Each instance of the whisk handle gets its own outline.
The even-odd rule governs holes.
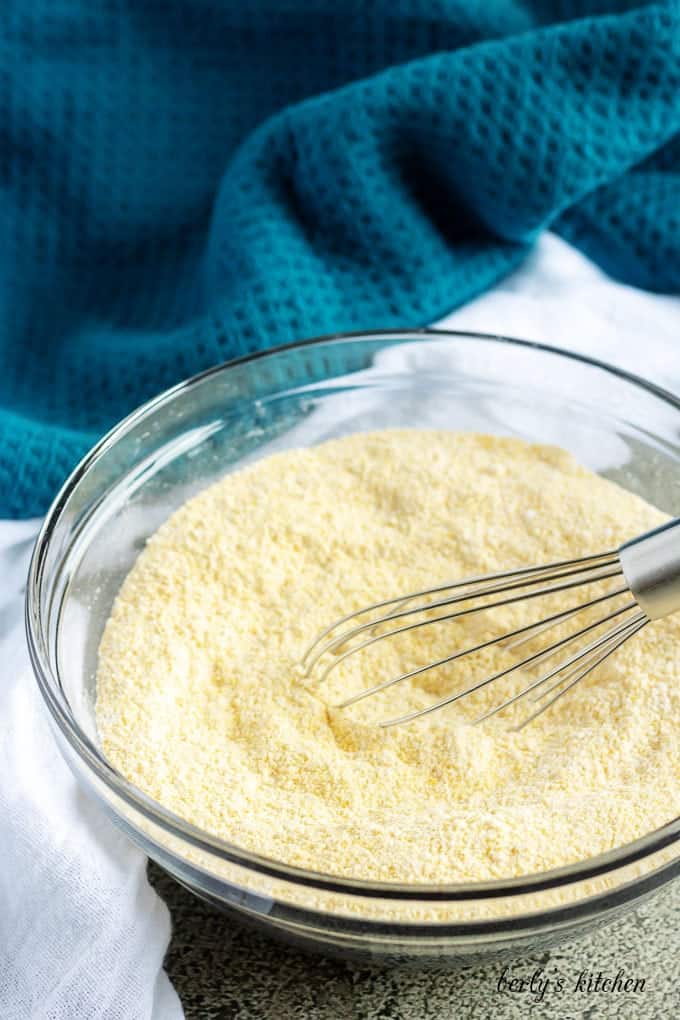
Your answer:
[[[619,557],[625,578],[640,607],[650,621],[680,611],[680,518],[676,518],[653,530],[645,533],[624,544],[619,550]]]

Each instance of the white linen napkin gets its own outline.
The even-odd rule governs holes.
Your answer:
[[[0,530],[0,708],[0,1017],[4,1020],[145,1020],[178,1020],[183,1016],[179,1001],[161,965],[170,934],[168,910],[146,882],[146,859],[79,788],[56,748],[29,664],[23,631],[23,588],[38,522],[0,522]]]
[[[23,584],[38,522],[0,522],[0,887],[0,1019],[13,1020],[177,1020],[183,1011],[161,965],[171,930],[167,910],[146,881],[145,858],[77,787],[52,739],[28,661],[23,632]],[[490,332],[542,341],[584,352],[627,368],[680,392],[680,298],[651,295],[614,283],[566,243],[549,235],[542,238],[525,265],[491,292],[442,320],[441,326]]]

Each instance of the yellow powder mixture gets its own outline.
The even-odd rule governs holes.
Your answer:
[[[239,845],[292,864],[358,878],[423,882],[480,880],[528,873],[576,861],[631,840],[670,820],[680,808],[680,617],[651,623],[551,709],[518,733],[509,729],[528,710],[520,704],[475,728],[464,724],[538,674],[514,674],[454,706],[407,725],[383,730],[375,722],[427,704],[517,660],[502,645],[446,668],[434,670],[343,711],[332,706],[373,683],[482,640],[501,626],[509,630],[582,599],[583,593],[569,592],[495,612],[412,630],[342,662],[325,683],[302,677],[297,665],[307,645],[331,620],[373,601],[465,576],[607,550],[664,520],[665,514],[582,467],[565,451],[509,438],[419,430],[392,430],[350,437],[272,456],[228,476],[185,504],[152,536],[123,585],[100,642],[97,719],[105,753],[120,772],[161,803],[202,828]]]

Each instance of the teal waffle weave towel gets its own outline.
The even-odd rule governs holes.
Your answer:
[[[129,410],[166,386],[221,360],[310,335],[340,330],[426,324],[490,286],[519,263],[540,231],[550,227],[622,281],[661,291],[680,291],[680,5],[577,0],[197,0],[3,0],[0,20],[0,517],[42,513],[67,473],[92,442]]]

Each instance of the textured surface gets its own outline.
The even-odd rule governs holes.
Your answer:
[[[125,412],[166,385],[219,360],[307,334],[373,326],[425,324],[485,289],[521,260],[539,231],[550,224],[618,278],[656,290],[677,290],[680,283],[680,11],[676,0],[648,5],[622,0],[540,0],[471,5],[465,0],[249,0],[99,0],[7,0],[0,16],[0,225],[0,515],[40,513],[79,454]]]
[[[347,657],[321,682],[332,652],[305,683],[297,671],[302,650],[332,621],[363,606],[445,581],[520,565],[556,562],[615,547],[666,519],[640,497],[589,471],[564,450],[511,437],[405,428],[349,435],[307,448],[276,453],[229,474],[182,506],[150,537],[117,596],[101,640],[97,678],[97,723],[105,754],[118,770],[157,801],[206,831],[288,864],[359,878],[414,882],[463,882],[530,874],[578,861],[632,841],[671,820],[680,809],[680,763],[677,722],[680,712],[680,616],[653,622],[521,733],[509,730],[541,706],[519,701],[477,729],[464,726],[546,674],[585,650],[608,632],[602,627],[571,638],[609,615],[611,627],[631,624],[631,600],[620,574],[593,586],[557,572],[554,595],[531,599],[525,589],[498,594],[516,601],[491,611],[471,612],[489,600],[439,605],[433,626],[415,627]],[[607,593],[607,600],[529,641],[518,656],[494,640]],[[375,723],[429,706],[497,673],[499,678],[458,703],[411,724],[381,730]],[[476,654],[416,675],[343,711],[334,707],[376,683],[480,645]],[[516,672],[521,656],[535,655],[559,640],[555,656]],[[426,620],[422,613],[399,620],[402,625]],[[437,600],[415,599],[408,611]],[[454,620],[441,618],[460,610],[469,613]],[[441,916],[436,906],[417,916]]]
[[[507,977],[530,979],[538,970],[554,982],[546,991],[542,1001],[533,1003],[530,993],[499,991],[498,983],[506,963],[469,967],[456,971],[397,969],[367,969],[301,953],[246,929],[202,903],[151,864],[150,880],[171,909],[173,933],[165,967],[183,1003],[187,1020],[431,1020],[516,1020],[529,1016],[534,1020],[668,1020],[680,1011],[680,883],[627,916],[583,938],[536,955],[517,958],[508,964]],[[628,995],[603,992],[579,993],[573,989],[582,970],[613,977],[621,967],[627,977],[645,979],[644,991]],[[565,992],[556,992],[556,977],[564,977]]]

